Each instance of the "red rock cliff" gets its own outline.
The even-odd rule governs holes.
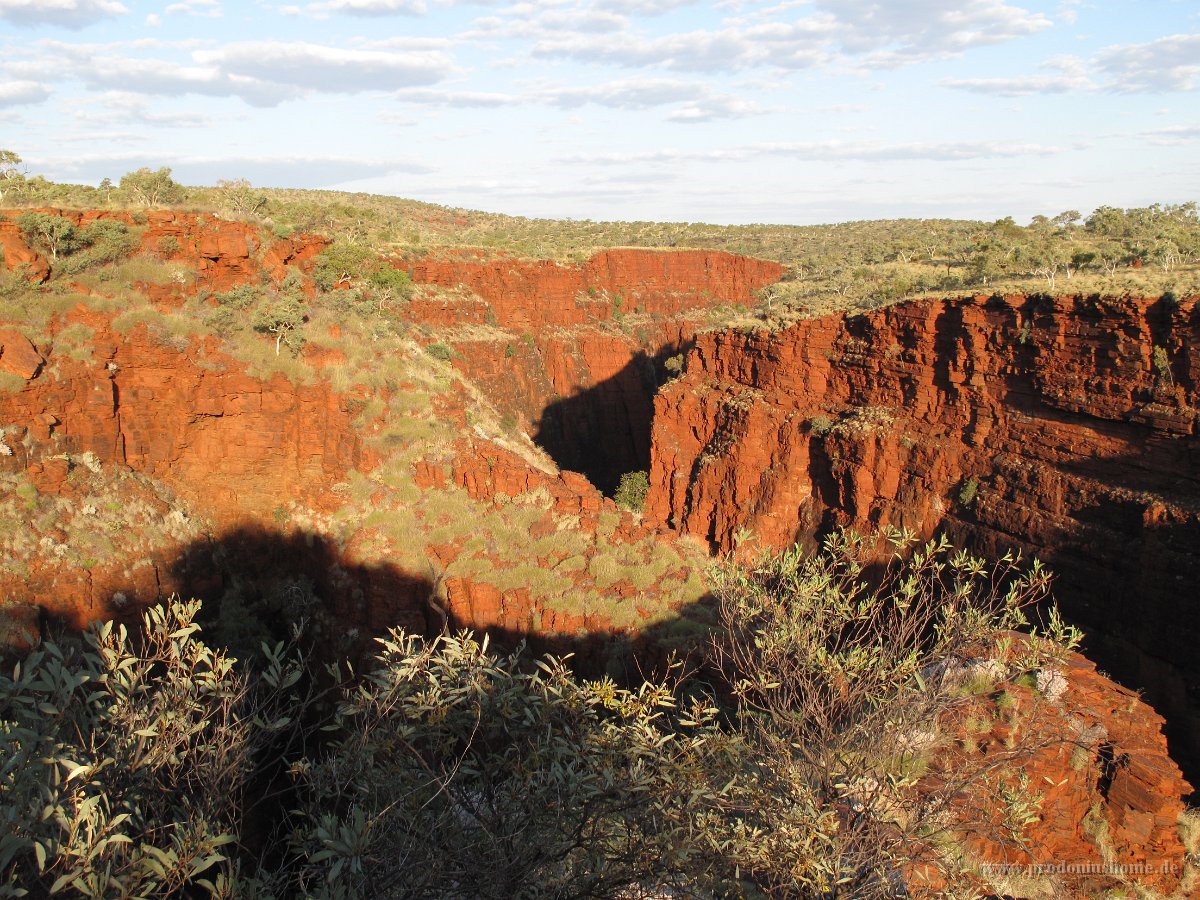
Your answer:
[[[600,252],[581,265],[474,254],[402,261],[417,283],[459,290],[458,295],[418,295],[409,306],[416,321],[450,330],[445,339],[460,352],[455,362],[501,408],[510,412],[563,467],[584,472],[604,490],[612,490],[622,472],[648,468],[652,397],[663,375],[661,360],[687,347],[705,311],[720,304],[752,304],[754,292],[778,279],[784,271],[780,264],[716,251],[623,249]],[[454,327],[488,326],[487,334],[455,334]]]
[[[599,252],[582,265],[496,256],[488,257],[472,256],[406,260],[399,263],[420,284],[433,284],[448,288],[463,285],[482,299],[477,321],[490,320],[502,328],[522,330],[581,325],[639,311],[648,314],[669,315],[724,303],[748,303],[754,291],[779,279],[784,270],[781,264],[717,251],[621,249]],[[440,304],[418,305],[413,316],[423,321],[438,322]],[[448,323],[461,322],[461,311],[452,311]]]
[[[688,357],[686,374],[659,394],[655,404],[649,515],[729,549],[739,528],[749,528],[761,547],[808,539],[838,524],[867,530],[890,524],[928,533],[940,528],[990,554],[1020,546],[1049,561],[1058,575],[1055,590],[1068,614],[1088,629],[1092,646],[1112,672],[1149,689],[1152,700],[1174,726],[1173,737],[1200,759],[1200,655],[1200,606],[1192,594],[1200,579],[1200,452],[1196,423],[1200,336],[1194,301],[978,299],[909,303],[852,318],[832,317],[805,321],[777,333],[705,333]]]

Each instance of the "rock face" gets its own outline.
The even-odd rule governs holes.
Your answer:
[[[14,219],[22,212],[37,212],[64,217],[79,228],[98,220],[110,220],[125,223],[140,239],[139,252],[155,255],[161,259],[185,263],[196,272],[200,282],[211,290],[224,290],[252,279],[264,268],[276,278],[282,278],[285,265],[305,263],[330,243],[326,238],[304,235],[274,242],[266,249],[261,265],[258,258],[264,240],[256,224],[222,220],[212,215],[160,210],[133,213],[121,210],[85,211],[45,208],[6,212],[7,220],[0,218],[0,263],[12,271],[25,270],[29,278],[36,282],[44,281],[51,275],[52,265],[31,247]]]
[[[623,472],[648,469],[652,396],[665,377],[663,361],[687,348],[706,310],[724,304],[750,305],[755,291],[777,280],[784,271],[778,263],[712,251],[664,251],[626,249],[601,252],[580,265],[475,254],[401,261],[416,283],[458,290],[455,294],[418,295],[410,304],[410,315],[428,325],[465,333],[447,335],[447,342],[459,352],[454,364],[479,385],[498,407],[511,412],[562,467],[586,473],[596,486],[611,492]]]
[[[27,337],[12,328],[2,328],[0,332],[0,371],[24,380],[28,380],[36,375],[44,361]]]
[[[806,541],[839,524],[867,530],[893,524],[928,534],[939,528],[989,554],[1019,547],[1048,561],[1057,574],[1056,593],[1066,613],[1089,631],[1089,647],[1112,673],[1146,690],[1171,724],[1171,737],[1188,758],[1200,761],[1200,606],[1190,594],[1200,582],[1200,445],[1196,432],[1197,376],[1200,372],[1200,330],[1194,301],[981,298],[904,304],[852,318],[833,317],[804,321],[778,333],[704,333],[687,357],[686,374],[657,395],[648,514],[728,550],[742,527],[752,531],[760,547]]]
[[[1179,818],[1185,807],[1180,799],[1192,789],[1167,751],[1162,718],[1133,692],[1116,685],[1096,671],[1094,663],[1072,652],[1057,673],[1062,689],[1051,699],[1034,688],[1012,685],[1005,692],[1007,709],[997,713],[991,700],[961,710],[960,728],[967,720],[974,724],[965,731],[967,750],[949,750],[939,763],[953,772],[958,753],[980,754],[985,763],[993,761],[1010,794],[1036,806],[1036,818],[1019,830],[1019,840],[999,842],[968,838],[967,847],[995,873],[1007,867],[1055,875],[1072,896],[1101,896],[1125,872],[1143,885],[1176,896],[1187,855],[1180,838]],[[1018,731],[1030,750],[1010,760],[1009,742]]]
[[[633,313],[668,315],[727,302],[747,303],[753,291],[780,279],[785,269],[777,263],[715,251],[696,250],[660,251],[640,249],[623,249],[599,252],[582,265],[569,265],[547,260],[527,260],[479,254],[430,259],[413,259],[400,262],[418,284],[433,284],[448,288],[465,286],[481,300],[467,316],[481,323],[489,320],[504,329],[540,331],[550,326],[578,326]],[[414,307],[414,318],[437,324],[442,306]],[[442,324],[462,323],[463,310],[450,310]]]
[[[0,264],[9,271],[21,274],[33,283],[42,283],[49,277],[50,269],[48,262],[28,246],[23,233],[14,221],[0,219]]]

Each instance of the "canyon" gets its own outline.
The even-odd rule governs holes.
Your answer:
[[[690,615],[703,628],[706,591],[697,578],[712,551],[738,554],[817,541],[832,528],[908,528],[923,536],[941,532],[985,555],[1016,549],[1049,562],[1064,613],[1087,630],[1086,654],[1126,685],[1146,689],[1148,704],[1074,655],[1053,727],[1079,737],[1043,754],[1028,770],[1057,786],[1033,836],[1051,858],[1101,860],[1103,853],[1081,829],[1098,789],[1094,768],[1072,764],[1076,746],[1101,769],[1100,803],[1120,863],[1183,863],[1176,821],[1189,788],[1174,760],[1200,760],[1200,615],[1193,595],[1200,580],[1200,453],[1196,428],[1200,327],[1195,298],[972,297],[910,302],[857,315],[804,320],[777,331],[729,329],[722,324],[784,273],[781,265],[718,251],[606,250],[574,264],[449,249],[395,258],[418,287],[401,312],[413,341],[411,367],[379,391],[331,380],[346,355],[313,339],[300,355],[317,377],[256,376],[212,334],[168,334],[151,319],[124,324],[112,301],[85,290],[38,322],[0,322],[0,370],[16,387],[0,391],[0,473],[33,488],[25,509],[89,509],[107,477],[156,529],[128,547],[112,535],[113,561],[80,557],[70,544],[99,520],[97,511],[43,533],[24,566],[0,573],[5,596],[77,626],[108,615],[124,616],[170,592],[219,595],[237,581],[298,566],[327,601],[341,632],[375,633],[394,624],[427,631],[447,622],[540,639],[540,646],[599,660],[622,643],[647,653],[683,633],[672,622]],[[304,273],[329,241],[316,235],[273,239],[252,225],[198,214],[54,212],[81,224],[106,216],[141,227],[141,250],[195,273],[189,284],[142,285],[154,307],[169,314],[191,295]],[[55,268],[11,222],[0,219],[4,264],[36,285],[49,281]],[[647,470],[651,487],[640,517],[608,499],[623,473]],[[398,422],[366,414],[373,401],[396,406],[422,391],[430,394],[426,412],[400,414],[434,437],[414,437]],[[420,350],[446,347],[447,375]],[[1006,738],[1000,726],[979,742],[998,751]],[[436,370],[439,387],[428,388],[423,369]]]

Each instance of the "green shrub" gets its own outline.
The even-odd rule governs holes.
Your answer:
[[[203,886],[221,873],[232,874],[229,854],[239,829],[241,800],[252,761],[251,733],[256,726],[246,712],[247,683],[233,672],[233,661],[194,639],[198,601],[148,611],[145,636],[138,640],[110,622],[87,634],[83,647],[50,643],[32,651],[10,675],[0,677],[0,894],[21,896],[21,887],[42,896],[70,888],[76,896],[172,896],[186,885]]]
[[[1023,653],[1009,658],[1010,630],[1028,625],[1024,609],[1048,598],[1049,575],[1035,560],[1027,569],[1011,554],[993,567],[951,547],[944,538],[919,546],[910,534],[889,532],[896,553],[884,571],[865,577],[875,559],[875,539],[839,531],[811,555],[799,547],[764,556],[749,570],[727,565],[716,572],[721,628],[713,642],[714,662],[733,689],[738,705],[739,739],[745,743],[753,777],[735,781],[729,803],[745,815],[726,826],[728,859],[770,896],[828,897],[874,897],[895,896],[898,876],[916,862],[932,864],[951,885],[972,882],[956,853],[942,854],[923,837],[935,832],[945,843],[954,837],[950,823],[957,822],[989,839],[1021,842],[1020,828],[975,826],[993,820],[993,811],[1021,813],[1010,783],[992,778],[998,765],[1017,772],[1025,756],[1044,746],[1026,737],[1015,741],[1003,759],[954,760],[952,769],[937,771],[940,761],[923,755],[923,736],[957,708],[958,660],[977,660],[1001,681],[1056,660],[1080,638],[1053,615],[1047,636],[1027,638]],[[934,779],[918,787],[908,773],[934,768]],[[842,816],[835,811],[848,808],[861,814]]]
[[[633,471],[622,474],[614,498],[615,502],[620,506],[634,512],[641,512],[649,489],[648,473],[644,471]]]
[[[348,696],[340,712],[343,734],[329,758],[306,769],[309,789],[303,805],[310,824],[302,830],[300,888],[307,897],[393,896],[384,886],[403,885],[403,896],[506,898],[517,896],[615,898],[650,883],[665,886],[698,881],[712,861],[694,832],[697,814],[720,796],[706,767],[722,742],[703,703],[676,710],[673,692],[665,683],[649,683],[630,693],[608,680],[580,683],[559,660],[546,659],[530,670],[517,654],[497,657],[467,634],[424,641],[394,632],[382,643],[381,666]]]
[[[978,479],[973,476],[967,479],[962,485],[959,491],[958,496],[959,501],[964,507],[968,507],[972,505],[976,498],[980,483]]]
[[[425,352],[433,358],[443,361],[450,361],[453,355],[451,349],[446,344],[438,342],[439,343],[433,343],[425,347]]]
[[[34,247],[50,254],[52,259],[57,260],[60,253],[66,256],[80,245],[77,229],[73,222],[61,216],[37,212],[22,213],[17,218],[17,224]]]
[[[138,236],[131,233],[123,222],[107,219],[99,219],[88,224],[77,232],[78,242],[76,250],[70,257],[60,261],[55,270],[58,276],[77,274],[95,266],[112,264],[128,257],[136,251],[140,244]]]

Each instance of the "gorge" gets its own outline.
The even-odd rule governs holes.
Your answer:
[[[295,357],[305,375],[255,369],[210,322],[237,287],[304,281],[328,239],[303,235],[275,238],[252,225],[201,214],[45,211],[84,224],[105,218],[138,228],[139,249],[162,270],[125,295],[98,280],[32,296],[46,306],[0,323],[1,473],[11,480],[14,514],[28,516],[34,537],[9,532],[0,586],[31,628],[55,617],[75,625],[131,613],[171,592],[223,597],[299,563],[343,631],[367,636],[397,624],[422,632],[450,623],[534,638],[541,647],[573,650],[603,670],[615,652],[648,653],[708,626],[702,570],[710,555],[814,543],[839,525],[873,533],[888,525],[949,537],[991,557],[1014,549],[1049,562],[1064,613],[1086,630],[1085,658],[1075,656],[1061,728],[1099,726],[1086,750],[1110,761],[1105,807],[1122,860],[1183,859],[1174,823],[1189,789],[1174,762],[1200,772],[1200,610],[1200,444],[1196,435],[1200,321],[1196,298],[981,296],[912,301],[864,313],[810,318],[776,330],[727,327],[785,269],[775,262],[708,250],[609,249],[572,263],[462,250],[397,255],[390,263],[410,275],[418,290],[388,313],[386,337],[339,322],[338,288],[322,296],[308,283],[312,332]],[[1077,842],[1095,784],[1052,753],[1033,768],[1061,783],[1055,813],[1040,826],[1047,842]],[[12,221],[0,221],[5,266],[32,284],[50,283],[57,262],[39,253]],[[647,470],[650,488],[640,517],[608,499],[624,472]],[[248,335],[271,366],[275,333]]]

